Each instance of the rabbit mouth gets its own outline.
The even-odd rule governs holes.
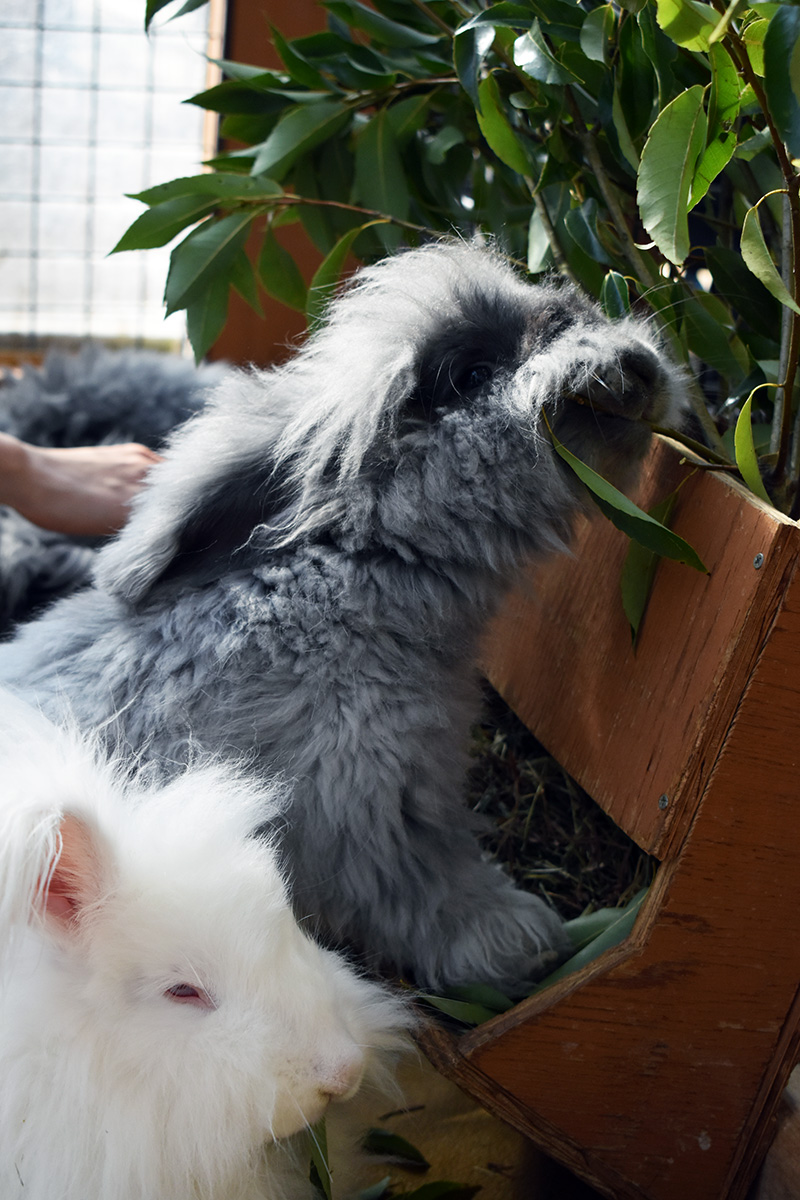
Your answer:
[[[595,399],[577,392],[566,392],[563,398],[568,402],[590,410],[597,415],[614,419],[628,421],[641,419],[638,415],[622,411],[600,403]]]

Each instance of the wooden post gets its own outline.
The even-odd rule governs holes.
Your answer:
[[[326,13],[318,5],[302,0],[228,0],[228,9],[225,56],[234,61],[256,64],[267,69],[281,69],[282,65],[271,41],[270,25],[274,26],[289,40],[325,29]],[[222,359],[233,363],[265,366],[282,361],[290,355],[292,343],[298,340],[306,329],[306,315],[289,309],[262,291],[260,297],[264,316],[256,314],[235,291],[231,288],[228,320],[222,333],[207,356],[211,359]],[[281,228],[276,237],[296,261],[306,282],[310,280],[322,257],[298,223]],[[247,251],[253,260],[260,246],[264,227],[262,222],[248,241]]]
[[[796,926],[800,901],[800,731],[800,529],[728,479],[681,465],[673,447],[661,443],[653,456],[640,500],[652,504],[684,477],[672,526],[693,544],[712,572],[707,578],[671,562],[661,565],[635,655],[617,592],[626,540],[605,523],[586,524],[574,558],[548,564],[512,600],[486,642],[486,667],[493,682],[549,749],[629,835],[661,862],[631,938],[587,967],[476,1030],[456,1038],[432,1028],[424,1039],[429,1055],[445,1073],[596,1187],[612,1196],[656,1200],[742,1200],[769,1142],[774,1113],[798,1052],[800,955]]]

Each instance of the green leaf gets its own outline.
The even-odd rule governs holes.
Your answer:
[[[652,587],[653,580],[660,556],[637,541],[631,541],[624,561],[620,584],[623,608],[631,629],[632,642],[635,646]],[[648,510],[648,514],[662,524],[667,525],[677,498],[677,489],[663,501]]]
[[[715,369],[734,386],[741,381],[745,373],[731,346],[732,333],[717,319],[717,315],[708,311],[701,300],[700,296],[689,293],[684,296],[681,311],[685,326],[689,348],[703,362]]]
[[[230,284],[260,318],[264,316],[260,300],[253,266],[245,250],[241,249],[236,256],[231,266],[229,274]]]
[[[570,84],[576,82],[576,76],[556,60],[546,43],[538,19],[534,19],[529,31],[522,35],[514,42],[513,55],[515,64],[528,75],[542,83],[554,85]]]
[[[444,165],[448,153],[455,145],[463,145],[465,139],[462,131],[453,125],[444,125],[425,145],[424,150],[425,156],[429,162],[436,166]]]
[[[578,207],[569,210],[564,216],[563,223],[568,233],[583,252],[596,262],[606,265],[610,265],[609,255],[599,238],[597,231],[598,206],[595,198],[590,198]]]
[[[477,983],[448,988],[447,994],[449,998],[480,1005],[497,1013],[509,1011],[514,1006],[514,1002],[492,985]]]
[[[381,1157],[385,1161],[391,1161],[402,1165],[410,1169],[421,1170],[427,1169],[430,1165],[421,1152],[404,1138],[387,1130],[375,1127],[368,1129],[362,1141],[362,1147],[365,1152],[372,1155]]]
[[[532,172],[532,166],[524,149],[521,140],[508,121],[497,82],[494,75],[490,75],[479,84],[480,109],[476,114],[481,132],[495,155],[507,166],[524,177]]]
[[[181,197],[212,197],[219,202],[249,201],[263,197],[283,195],[281,185],[266,176],[251,176],[220,172],[208,172],[195,176],[183,177],[157,185],[139,193],[129,194],[132,198],[152,206]]]
[[[221,334],[225,326],[227,318],[229,293],[229,280],[225,275],[221,275],[211,281],[186,307],[187,332],[197,363],[203,358]]]
[[[626,316],[630,313],[630,297],[627,279],[616,271],[609,271],[605,276],[600,295],[600,303],[606,315],[613,320]]]
[[[742,407],[735,428],[734,441],[736,464],[745,482],[753,493],[768,504],[772,503],[764,485],[759,468],[753,437],[751,414],[753,396],[752,392]]]
[[[707,574],[706,568],[692,547],[682,538],[651,517],[615,487],[574,455],[558,439],[548,425],[555,452],[562,458],[589,490],[595,503],[614,525],[649,549],[660,555],[685,564]]]
[[[657,90],[657,78],[654,65],[648,53],[647,33],[638,20],[621,21],[617,42],[616,53],[618,61],[615,77],[615,86],[631,137],[635,142],[646,133],[653,121],[653,103]]]
[[[302,312],[306,310],[307,296],[307,288],[300,272],[292,256],[276,239],[271,229],[267,229],[258,259],[258,274],[263,286],[267,293],[289,307]]]
[[[165,291],[165,300],[168,314],[182,307],[186,302],[195,300],[200,288],[207,286],[216,276],[225,273],[237,254],[244,246],[254,214],[248,212],[232,214],[217,220],[210,218],[196,230],[192,231],[172,252]]]
[[[530,274],[539,274],[553,265],[553,255],[546,227],[537,208],[533,207],[530,214],[527,244],[527,266]]]
[[[694,85],[666,106],[653,124],[642,154],[638,177],[637,198],[643,223],[648,232],[666,258],[677,265],[681,265],[689,253],[688,211],[691,188],[697,164],[705,144],[707,121],[703,106],[704,89],[699,85]]]
[[[312,204],[303,204],[298,206],[299,217],[306,232],[314,244],[323,254],[327,254],[335,244],[337,239],[332,218],[332,210],[324,207]],[[320,175],[316,155],[308,155],[300,160],[293,169],[291,179],[295,192],[300,196],[311,199],[320,199]]]
[[[648,892],[648,888],[643,888],[624,908],[607,910],[607,914],[610,919],[604,929],[566,962],[547,977],[536,989],[538,991],[568,976],[597,958],[603,953],[619,944],[631,933],[642,904]],[[567,933],[572,923],[567,921]]]
[[[425,993],[421,997],[424,1001],[451,1017],[467,1025],[479,1025],[497,1015],[495,1011],[480,1005],[450,999]]]
[[[193,224],[210,214],[217,205],[206,197],[180,196],[149,209],[140,215],[123,234],[110,253],[164,246],[189,225]]]
[[[280,113],[288,108],[292,102],[291,95],[285,93],[285,80],[269,73],[247,81],[235,80],[226,80],[221,83],[190,97],[185,103],[224,115],[260,116],[272,128]]]
[[[252,175],[268,174],[279,180],[297,159],[339,132],[350,119],[350,109],[338,100],[327,99],[304,106],[293,108],[281,116],[269,137],[259,146],[254,148],[255,159],[252,171]]]
[[[619,907],[605,907],[589,913],[585,913],[566,922],[564,928],[576,953],[602,935],[626,913],[628,906]],[[633,898],[633,904],[639,900],[639,894]]]
[[[709,40],[717,25],[719,16],[714,8],[697,0],[657,0],[657,20],[660,27],[672,41],[690,51],[707,51],[709,47]]]
[[[614,10],[611,4],[603,4],[587,14],[582,26],[580,34],[580,46],[588,59],[608,65],[613,44],[613,38],[616,21]]]
[[[380,45],[409,49],[430,46],[441,40],[441,34],[427,34],[408,25],[393,21],[359,3],[358,0],[323,0],[322,6],[327,9],[348,25],[363,30]]]
[[[386,1176],[375,1184],[361,1190],[352,1197],[352,1200],[383,1200],[388,1194],[390,1186],[392,1181],[391,1176]]]
[[[328,1160],[327,1135],[324,1117],[308,1130],[308,1145],[313,1170],[327,1200],[332,1200],[332,1178]]]
[[[145,11],[145,30],[148,31],[153,18],[162,10],[170,4],[173,0],[147,0]],[[174,15],[179,16],[181,13],[191,11],[196,8],[207,2],[207,0],[187,0],[187,2],[179,12]]]
[[[402,148],[409,139],[424,125],[430,109],[430,95],[424,92],[419,95],[409,97],[393,104],[386,110],[388,119],[398,146]]]
[[[270,29],[274,46],[293,80],[311,89],[331,90],[331,85],[291,44],[287,42],[274,26],[270,24]]]
[[[621,154],[634,171],[638,172],[640,164],[640,157],[635,147],[629,131],[627,121],[618,89],[615,85],[612,100],[612,118],[614,129],[616,133]]]
[[[457,75],[462,86],[469,96],[476,110],[480,113],[481,109],[478,86],[480,73],[484,60],[494,41],[495,31],[491,25],[481,25],[459,30],[454,38],[453,49],[453,59]]]
[[[739,254],[735,250],[722,246],[706,247],[705,256],[706,265],[712,274],[715,289],[733,309],[740,313],[752,328],[764,336],[777,336],[780,325],[780,308],[775,298],[752,275]]]
[[[764,44],[769,25],[768,21],[764,19],[750,22],[743,30],[743,39],[751,65],[756,74],[763,76],[765,71],[764,50]]]
[[[770,111],[783,140],[793,157],[800,157],[800,8],[788,6],[781,6],[771,19],[764,41],[764,83]]]
[[[707,193],[711,184],[727,165],[733,155],[737,145],[736,133],[731,131],[722,134],[709,144],[701,156],[694,173],[688,207],[690,212]]]
[[[387,111],[382,108],[358,135],[355,151],[355,185],[357,197],[364,206],[401,220],[409,218],[410,195],[404,169]],[[401,237],[400,231],[395,227],[384,225],[379,231],[383,245],[388,250],[396,249]]]
[[[324,317],[324,313],[331,299],[341,275],[347,256],[359,234],[372,225],[381,224],[380,220],[376,219],[350,230],[339,239],[320,265],[314,275],[309,286],[306,311],[310,326],[314,328],[320,325]]]
[[[659,110],[666,104],[674,89],[674,77],[671,64],[678,58],[678,49],[673,42],[668,39],[658,27],[652,4],[648,4],[636,15],[641,35],[643,48],[655,71],[657,82],[657,105]]]
[[[771,130],[767,126],[739,142],[734,156],[741,161],[749,162],[760,154],[772,144]]]
[[[254,65],[236,62],[228,59],[212,59],[208,60],[220,67],[224,75],[234,80],[250,80],[264,75],[265,71],[263,66]]]
[[[457,34],[467,30],[477,28],[483,25],[502,26],[513,29],[529,29],[532,19],[532,9],[526,5],[508,2],[502,2],[493,5],[475,15],[457,30]]]
[[[708,132],[709,140],[717,139],[722,133],[728,132],[739,115],[740,105],[740,83],[738,71],[726,49],[722,45],[715,44],[710,47],[709,58],[712,70],[712,78],[708,109]]]
[[[176,19],[181,16],[197,10],[208,2],[208,0],[185,0],[184,4],[181,7],[174,15],[172,19]]]
[[[378,54],[364,46],[352,45],[344,56],[344,61],[337,69],[340,82],[351,88],[373,90],[392,88],[397,81],[399,72],[387,70],[391,62],[386,56]]]
[[[780,303],[800,315],[800,308],[788,291],[770,256],[760,225],[758,207],[769,196],[765,196],[746,213],[742,229],[740,246],[742,258],[750,270]]]

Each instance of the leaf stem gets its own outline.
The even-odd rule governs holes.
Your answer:
[[[435,237],[441,233],[440,231],[405,220],[380,211],[339,201],[307,197],[287,193],[283,195],[275,197],[272,206],[277,207],[305,206],[334,208],[338,210],[347,211],[370,218],[380,220],[417,232]]]
[[[451,38],[454,38],[454,30],[435,12],[422,0],[411,0],[415,7],[443,32]]]
[[[698,456],[708,461],[708,465],[713,465],[721,469],[736,469],[734,464],[723,454],[679,431],[655,424],[650,424],[652,432],[669,438],[680,443]]]
[[[597,182],[621,242],[623,251],[634,274],[640,279],[650,285],[657,283],[659,278],[654,264],[645,259],[636,246],[616,193],[611,184],[594,140],[585,123],[574,95],[570,87],[565,87],[565,94],[569,105],[575,128],[586,158]]]

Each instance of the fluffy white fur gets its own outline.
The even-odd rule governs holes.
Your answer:
[[[409,1014],[387,991],[358,977],[338,956],[320,948],[302,931],[291,914],[273,845],[252,833],[282,802],[277,789],[259,790],[244,776],[214,765],[188,769],[162,789],[131,778],[68,730],[57,730],[39,713],[0,690],[0,962],[0,1196],[5,1200],[291,1200],[309,1195],[308,1163],[292,1136],[322,1115],[329,1101],[350,1098],[366,1072],[379,1073],[386,1052],[400,1048]]]

